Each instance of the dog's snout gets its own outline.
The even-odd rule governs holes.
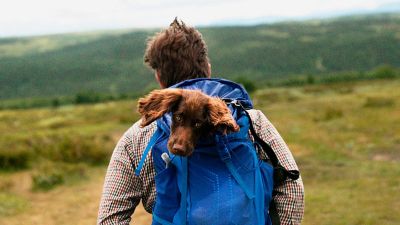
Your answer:
[[[183,156],[190,156],[193,150],[193,146],[189,143],[184,141],[184,140],[172,138],[168,143],[168,148],[170,151],[172,153],[176,155]]]
[[[185,150],[183,145],[176,143],[172,145],[174,146],[172,147],[175,152],[178,152],[182,154],[185,153]]]

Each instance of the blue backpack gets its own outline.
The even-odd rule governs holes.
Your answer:
[[[149,151],[151,150],[156,174],[155,178],[156,188],[156,200],[153,210],[153,225],[229,225],[233,224],[244,225],[279,224],[279,220],[273,200],[273,187],[281,183],[288,177],[292,179],[297,179],[299,175],[298,171],[288,171],[280,165],[276,156],[272,150],[255,132],[249,115],[246,109],[251,109],[253,106],[249,96],[242,86],[227,80],[199,78],[182,82],[170,88],[197,89],[210,96],[216,96],[226,101],[234,119],[240,127],[240,131],[226,135],[216,134],[210,139],[201,138],[198,142],[192,155],[188,157],[175,156],[167,150],[167,142],[170,134],[171,114],[167,113],[157,121],[157,130],[150,140],[143,154],[135,173],[139,175]],[[257,145],[268,155],[269,161],[265,162],[259,159],[256,152]],[[166,153],[171,162],[166,164],[165,159]],[[254,139],[254,143],[249,136],[249,129]]]

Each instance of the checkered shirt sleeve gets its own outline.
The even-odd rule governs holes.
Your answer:
[[[274,198],[280,219],[282,225],[296,225],[301,223],[304,213],[304,188],[301,175],[298,180],[287,180],[280,186],[274,190],[277,194]],[[252,120],[254,128],[259,137],[271,146],[282,166],[289,170],[299,170],[297,165],[288,147],[276,129],[261,111],[257,110],[250,110],[249,113]],[[260,158],[267,158],[264,152],[259,153]]]
[[[121,224],[125,225],[130,223],[132,214],[141,200],[144,207],[147,212],[151,213],[155,200],[155,183],[154,179],[155,175],[152,158],[150,152],[146,157],[145,163],[139,176],[135,176],[135,169],[139,162],[145,148],[156,128],[156,122],[144,128],[139,127],[140,121],[139,121],[126,131],[117,144],[112,155],[106,174],[98,215],[97,224],[102,225]],[[282,225],[291,224],[300,224],[304,213],[304,190],[301,178],[296,181],[287,181],[276,190],[278,194],[275,197],[278,213],[280,217]],[[293,157],[287,146],[277,131],[260,110],[249,110],[255,130],[264,141],[271,145],[282,165],[286,168],[290,170],[298,169]],[[261,158],[265,158],[265,155],[260,155]]]

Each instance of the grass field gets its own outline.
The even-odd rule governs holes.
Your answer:
[[[400,80],[383,80],[329,85],[317,85],[288,88],[271,88],[256,91],[253,96],[256,107],[262,110],[278,129],[288,144],[299,165],[305,185],[306,197],[306,209],[303,224],[311,225],[320,224],[399,224],[400,190]],[[136,101],[121,101],[93,105],[67,106],[56,108],[21,110],[0,110],[0,166],[0,224],[95,224],[99,201],[108,159],[116,142],[120,136],[139,116],[135,112]],[[150,224],[150,217],[140,208],[135,213],[133,224]]]

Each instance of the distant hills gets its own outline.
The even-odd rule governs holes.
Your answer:
[[[360,15],[321,20],[311,20],[299,22],[284,22],[266,25],[199,28],[208,45],[214,76],[236,79],[242,77],[256,81],[262,81],[300,74],[324,75],[331,73],[347,71],[367,71],[382,64],[400,67],[400,14]],[[140,93],[154,85],[152,72],[143,65],[143,56],[146,38],[154,33],[154,30],[137,30],[133,31],[122,31],[59,35],[23,38],[0,38],[0,99],[55,96],[68,96],[87,91],[110,94]]]

